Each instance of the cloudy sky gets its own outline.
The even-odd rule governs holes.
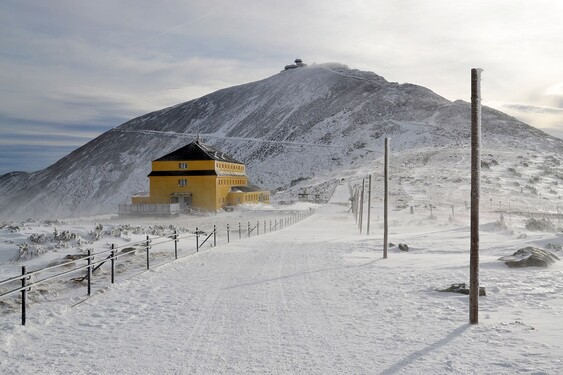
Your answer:
[[[470,67],[483,67],[482,83],[483,103],[510,114],[563,139],[563,0],[499,0],[493,1],[411,0],[281,1],[259,0],[95,0],[3,0],[0,4],[0,173],[16,170],[32,171],[44,168],[105,131],[139,115],[205,95],[218,89],[262,79],[277,73],[298,56],[308,63],[340,62],[357,69],[373,71],[390,81],[415,83],[429,88],[450,100],[469,100]]]

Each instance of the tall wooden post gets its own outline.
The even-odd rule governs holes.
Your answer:
[[[387,258],[388,242],[388,197],[389,193],[388,186],[389,172],[388,174],[389,158],[389,138],[385,138],[384,168],[384,231],[383,242],[384,240],[383,249],[383,258],[385,259]]]
[[[22,273],[21,284],[22,288],[21,293],[21,301],[22,299],[21,306],[22,306],[21,313],[21,321],[22,325],[26,325],[26,309],[27,291],[26,287],[27,275],[26,266],[22,266]]]
[[[362,187],[360,197],[359,217],[359,224],[360,234],[362,234],[363,224],[363,215],[364,197],[365,183],[365,179],[366,178],[362,179]]]
[[[370,222],[371,204],[371,200],[372,180],[372,176],[370,173],[368,183],[368,193],[367,218],[367,235],[369,235],[370,231]]]
[[[354,195],[354,212],[356,223],[357,225],[358,221],[358,190],[359,189],[355,188]]]
[[[471,71],[471,217],[470,221],[471,225],[470,271],[469,315],[470,319],[470,324],[478,324],[478,308],[479,286],[479,213],[480,191],[480,172],[481,162],[480,158],[481,138],[481,104],[480,75],[482,70],[473,68]]]

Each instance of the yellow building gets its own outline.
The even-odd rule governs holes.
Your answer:
[[[245,169],[245,165],[226,154],[197,140],[152,162],[152,172],[148,175],[150,187],[149,197],[132,197],[132,205],[145,205],[179,204],[181,211],[192,208],[214,211],[229,206],[244,203],[269,203],[270,199],[269,191],[264,191],[249,183]]]

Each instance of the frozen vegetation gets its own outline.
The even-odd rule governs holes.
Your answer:
[[[390,242],[408,244],[408,252],[391,245],[388,259],[382,259],[381,204],[375,187],[370,236],[360,235],[352,213],[348,212],[349,184],[357,184],[359,175],[337,185],[330,202],[324,205],[299,204],[275,207],[251,207],[217,215],[164,219],[120,220],[110,217],[61,221],[30,221],[5,225],[0,232],[4,242],[44,244],[37,256],[30,259],[15,250],[1,267],[4,278],[23,264],[31,268],[47,265],[90,247],[97,251],[107,248],[109,243],[124,244],[144,239],[144,232],[154,235],[168,234],[173,229],[183,233],[218,225],[220,235],[216,247],[206,246],[196,255],[188,243],[180,244],[180,254],[193,254],[171,263],[171,244],[152,250],[155,267],[144,273],[144,253],[142,249],[119,261],[116,284],[110,286],[107,267],[102,267],[93,279],[93,296],[87,299],[85,285],[72,280],[72,276],[30,293],[27,326],[20,327],[18,299],[2,303],[0,325],[0,372],[4,374],[39,373],[146,373],[243,374],[253,373],[362,374],[512,374],[516,373],[557,374],[561,368],[563,326],[560,315],[563,310],[563,262],[556,262],[548,267],[510,268],[498,259],[528,245],[548,250],[561,257],[562,229],[527,228],[528,215],[499,211],[483,205],[480,284],[486,289],[486,297],[480,297],[480,325],[468,325],[468,295],[437,292],[453,284],[468,283],[468,212],[461,203],[456,205],[453,218],[450,206],[437,204],[430,219],[429,210],[420,203],[413,210],[396,206],[392,212]],[[236,228],[238,222],[257,222],[283,216],[282,210],[308,210],[314,206],[316,214],[295,225],[275,232],[240,240],[235,230],[228,245],[223,230],[227,223]],[[404,195],[423,196],[412,189]],[[556,218],[543,218],[557,227]]]

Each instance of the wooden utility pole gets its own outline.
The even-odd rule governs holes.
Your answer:
[[[365,179],[366,178],[362,179],[362,185],[360,201],[360,207],[359,211],[360,213],[359,224],[360,234],[362,234],[363,224],[363,215],[364,197],[365,183]]]
[[[383,258],[385,259],[387,258],[388,242],[388,194],[389,196],[388,186],[389,172],[388,174],[389,154],[389,138],[385,138],[384,168],[384,235],[383,242],[384,240],[383,249]]]
[[[471,216],[470,220],[471,224],[470,272],[469,314],[470,324],[478,324],[478,319],[479,277],[479,213],[480,191],[480,176],[481,160],[480,156],[481,140],[481,101],[480,78],[482,69],[473,68],[471,71]]]
[[[370,230],[370,226],[371,200],[372,180],[372,176],[370,173],[368,183],[368,201],[367,210],[368,208],[367,217],[367,235],[369,235]]]

